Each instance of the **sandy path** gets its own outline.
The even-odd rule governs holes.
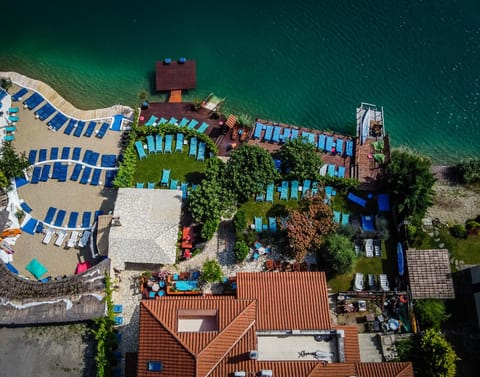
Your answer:
[[[39,220],[43,220],[49,207],[66,210],[67,214],[64,224],[68,222],[70,211],[76,211],[80,213],[79,222],[84,211],[94,212],[100,209],[107,213],[113,209],[115,194],[114,190],[100,186],[83,185],[69,180],[74,164],[68,166],[67,182],[62,183],[55,180],[51,180],[37,184],[29,184],[18,189],[18,197],[24,200],[32,209],[31,215]],[[118,154],[120,133],[113,131],[108,131],[102,140],[93,136],[89,138],[83,136],[79,137],[69,136],[63,133],[65,125],[57,133],[49,130],[47,124],[48,119],[43,122],[35,118],[33,110],[24,109],[21,102],[13,102],[12,106],[19,107],[18,115],[20,120],[16,125],[15,140],[13,144],[17,152],[25,152],[27,156],[30,149],[47,148],[49,157],[51,147],[59,147],[59,157],[64,146],[71,147],[71,153],[74,147],[82,147],[82,156],[87,149],[104,154]],[[32,258],[36,258],[47,267],[48,272],[45,276],[55,276],[73,273],[80,254],[89,259],[91,254],[88,249],[75,249],[65,250],[61,247],[54,246],[55,237],[49,245],[42,244],[43,235],[39,234],[34,235],[22,234],[14,246],[15,251],[13,263],[20,273],[28,277],[33,277],[24,268]],[[105,173],[102,173],[100,181],[105,182]],[[8,92],[15,93],[18,88],[14,87]],[[28,98],[29,93],[23,98]],[[30,174],[32,169],[28,169]]]

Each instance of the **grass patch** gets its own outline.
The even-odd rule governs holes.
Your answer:
[[[448,228],[442,228],[439,232],[439,237],[441,241],[446,245],[443,247],[449,249],[450,254],[458,260],[462,260],[467,264],[480,264],[480,237],[473,235],[468,236],[466,239],[458,238],[453,237],[449,232]],[[438,248],[438,244],[436,247]]]
[[[287,201],[278,199],[278,193],[275,193],[273,203],[263,202],[259,201],[251,200],[241,205],[238,210],[243,211],[246,215],[248,225],[249,224],[254,222],[254,217],[256,216],[261,217],[265,219],[269,216],[276,217],[282,217],[286,215],[286,210],[298,208],[299,204],[299,200],[289,200]]]
[[[142,183],[153,182],[158,186],[162,175],[162,169],[171,169],[170,178],[178,180],[180,182],[187,182],[191,184],[199,184],[204,176],[206,165],[204,161],[196,161],[193,157],[189,157],[187,153],[180,153],[165,153],[151,154],[145,159],[138,161],[134,175],[133,182],[138,182]]]

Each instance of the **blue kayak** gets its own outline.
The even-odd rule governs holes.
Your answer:
[[[397,251],[398,269],[399,275],[402,276],[404,275],[404,258],[403,247],[401,243],[399,242],[397,245]]]

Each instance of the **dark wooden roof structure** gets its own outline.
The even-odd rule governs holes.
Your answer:
[[[196,87],[196,61],[187,61],[180,63],[177,61],[173,61],[167,65],[164,61],[158,61],[156,64],[156,90],[159,91],[184,90],[193,89]]]
[[[60,280],[52,280],[44,283],[23,278],[9,271],[4,264],[0,262],[0,325],[15,325],[72,322],[87,320],[105,315],[105,303],[103,299],[105,291],[104,277],[111,267],[109,259],[105,259],[82,274],[69,276]]]

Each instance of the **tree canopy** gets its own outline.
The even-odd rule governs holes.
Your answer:
[[[461,161],[457,166],[459,172],[459,176],[462,182],[469,184],[476,183],[480,182],[480,158],[469,158]]]
[[[314,197],[305,200],[299,209],[290,209],[288,219],[285,225],[290,249],[297,261],[302,262],[309,251],[319,250],[324,241],[324,236],[336,230],[336,225],[333,221],[332,212],[331,208],[325,204],[322,197]]]
[[[434,196],[433,186],[436,180],[430,170],[431,166],[431,160],[424,156],[405,149],[400,149],[392,151],[391,158],[391,163],[388,165],[386,173],[386,185],[398,207],[399,215],[403,218],[411,216],[418,218],[423,218],[428,208],[432,205]]]
[[[0,166],[0,170],[8,180],[19,176],[24,176],[23,170],[30,166],[30,163],[28,159],[25,155],[25,153],[18,154],[10,142],[6,142],[3,146],[1,151]]]
[[[281,163],[281,171],[286,179],[295,179],[302,180],[306,179],[317,180],[319,179],[319,169],[322,164],[322,160],[315,147],[313,144],[306,142],[301,138],[295,138],[297,139],[290,140],[282,146],[279,152]]]
[[[432,299],[426,299],[424,300],[419,300],[415,301],[415,307],[414,305],[415,312],[422,328],[429,328],[440,329],[442,323],[446,321],[450,317],[446,312],[445,304],[442,300]]]
[[[224,213],[230,209],[233,204],[233,195],[214,180],[210,180],[204,179],[198,187],[189,193],[188,200],[188,205],[193,217],[194,221],[202,224],[211,219],[219,219]]]
[[[213,259],[212,260],[208,259],[203,264],[202,272],[201,276],[204,281],[213,283],[214,282],[219,282],[221,281],[223,277],[223,273],[222,272],[221,267],[217,261]]]
[[[278,176],[272,157],[266,150],[257,146],[244,144],[232,153],[226,166],[225,177],[225,186],[235,194],[239,202],[245,202],[249,200],[258,189],[259,186],[267,187],[266,185],[275,181]]]
[[[337,274],[343,274],[349,272],[352,268],[356,257],[354,245],[350,239],[340,234],[332,233],[326,237],[325,242],[322,248],[324,254],[325,254],[327,262],[331,271]]]

